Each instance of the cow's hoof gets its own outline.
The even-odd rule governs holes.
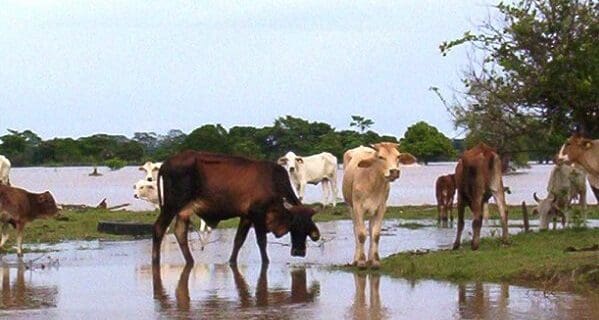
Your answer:
[[[381,265],[380,261],[378,260],[374,260],[370,261],[370,268],[376,270],[380,269]]]
[[[460,244],[454,243],[453,248],[452,246],[452,250],[458,250],[460,248]]]
[[[366,261],[360,260],[362,261],[357,261],[356,264],[357,268],[361,269],[365,269],[367,268],[367,264]]]

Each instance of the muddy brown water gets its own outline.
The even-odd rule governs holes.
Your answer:
[[[458,284],[434,280],[411,281],[376,275],[363,275],[333,270],[328,266],[350,262],[353,251],[352,225],[350,221],[319,223],[323,241],[309,244],[306,258],[290,258],[287,236],[280,239],[269,236],[268,250],[271,262],[267,270],[261,267],[258,249],[252,231],[240,253],[238,268],[231,268],[227,263],[234,235],[234,229],[215,229],[209,244],[201,251],[195,232],[190,234],[196,265],[186,269],[175,238],[167,235],[163,244],[163,257],[160,269],[152,269],[150,262],[151,240],[122,241],[116,242],[84,241],[28,246],[32,249],[58,250],[45,253],[27,253],[20,265],[14,255],[2,256],[1,279],[0,317],[15,319],[317,319],[595,319],[599,313],[599,298],[559,292],[547,293],[540,290],[506,284],[476,283]],[[436,228],[431,221],[385,220],[380,248],[382,256],[404,250],[447,248],[453,240],[455,229]],[[423,228],[409,229],[399,226],[409,222],[425,224]],[[495,227],[483,228],[487,237]],[[519,232],[520,228],[511,228],[509,232]],[[469,238],[468,226],[463,237]],[[592,226],[599,226],[599,221],[592,221]]]

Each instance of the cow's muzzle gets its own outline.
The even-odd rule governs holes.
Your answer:
[[[397,169],[393,169],[389,171],[389,175],[387,177],[388,180],[392,182],[399,178],[400,174],[400,171]]]

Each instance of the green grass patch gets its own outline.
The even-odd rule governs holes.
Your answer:
[[[462,248],[456,251],[448,250],[429,252],[409,252],[396,254],[384,259],[382,263],[381,272],[393,276],[416,279],[420,278],[437,279],[456,281],[471,281],[506,282],[570,290],[588,290],[599,291],[599,252],[595,246],[599,244],[599,228],[592,229],[572,229],[553,231],[522,233],[510,237],[510,244],[505,247],[498,238],[482,238],[479,251],[472,251],[468,242],[463,243]],[[568,248],[589,248],[587,251],[566,252]]]

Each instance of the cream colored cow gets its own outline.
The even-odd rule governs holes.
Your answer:
[[[386,205],[390,189],[390,183],[399,178],[400,174],[399,164],[409,165],[416,162],[416,158],[409,153],[400,153],[397,149],[399,145],[395,143],[383,142],[367,147],[362,146],[346,151],[344,155],[344,175],[342,189],[344,199],[350,209],[354,227],[355,243],[355,251],[353,263],[361,268],[365,268],[368,262],[372,268],[380,268],[380,258],[378,253],[381,225],[386,209]],[[367,260],[364,250],[367,234],[364,219],[370,218],[369,226],[370,244]]]

